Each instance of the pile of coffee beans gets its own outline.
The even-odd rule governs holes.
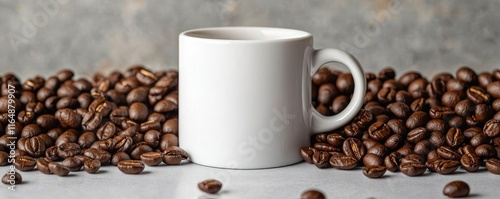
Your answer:
[[[331,132],[320,133],[312,137],[312,145],[301,148],[300,152],[304,160],[320,168],[333,167],[339,169],[352,169],[358,166],[364,166],[363,174],[370,178],[381,178],[387,170],[394,172],[399,171],[408,176],[416,176],[424,174],[427,170],[441,174],[451,174],[460,167],[469,172],[474,172],[484,165],[491,173],[500,174],[500,70],[478,74],[469,67],[460,67],[455,74],[441,73],[429,79],[416,72],[408,72],[396,79],[396,72],[391,68],[385,68],[377,75],[373,73],[366,73],[367,89],[363,107],[356,117],[342,128]],[[354,84],[351,74],[322,67],[312,78],[313,87],[312,91],[313,105],[318,112],[326,116],[336,114],[345,109],[352,95]]]
[[[116,71],[106,76],[98,73],[90,81],[84,78],[75,79],[72,70],[63,70],[47,78],[38,76],[22,82],[11,72],[0,77],[1,94],[0,101],[0,166],[8,165],[9,154],[15,156],[14,167],[21,171],[28,171],[36,169],[43,173],[64,176],[83,169],[89,173],[96,174],[102,165],[114,165],[125,174],[137,174],[144,170],[145,165],[156,166],[163,162],[168,165],[176,165],[189,158],[187,153],[178,146],[178,72],[173,70],[153,72],[142,66],[134,66],[123,72]],[[14,149],[9,145],[13,140],[16,144]]]

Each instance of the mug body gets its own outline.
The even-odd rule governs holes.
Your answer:
[[[179,145],[189,153],[192,162],[203,165],[222,168],[243,169],[252,169],[276,167],[297,163],[302,160],[299,153],[300,147],[309,145],[311,120],[310,107],[310,62],[312,51],[312,35],[306,32],[295,30],[275,28],[243,27],[222,27],[191,30],[181,33],[179,40]]]

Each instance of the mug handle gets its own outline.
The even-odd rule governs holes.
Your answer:
[[[362,67],[354,57],[348,53],[341,50],[328,48],[330,49],[318,49],[314,51],[313,56],[311,74],[309,75],[313,76],[321,66],[329,62],[337,62],[347,66],[351,73],[352,74],[355,86],[352,98],[350,102],[344,110],[337,114],[332,116],[324,116],[317,112],[313,106],[312,111],[312,120],[311,129],[313,133],[318,133],[330,131],[338,128],[350,121],[355,117],[362,106],[366,90],[366,81]]]

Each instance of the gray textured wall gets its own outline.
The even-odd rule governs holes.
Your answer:
[[[420,70],[429,76],[438,71],[454,70],[461,65],[470,65],[479,71],[500,68],[500,46],[499,42],[500,30],[500,1],[443,0],[439,1],[367,0],[253,0],[165,0],[142,0],[112,1],[88,0],[76,1],[62,0],[51,6],[57,0],[24,0],[18,1],[0,0],[0,74],[10,71],[15,72],[24,78],[31,77],[38,74],[47,75],[61,68],[74,68],[78,74],[87,75],[97,71],[108,72],[115,69],[122,69],[133,64],[142,63],[153,69],[170,68],[177,67],[178,44],[177,37],[180,32],[188,29],[212,26],[271,26],[300,29],[314,33],[316,48],[336,47],[349,50],[356,56],[368,71],[376,71],[385,66],[394,66],[401,72],[408,70]]]

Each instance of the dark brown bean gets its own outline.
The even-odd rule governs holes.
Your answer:
[[[59,176],[67,176],[70,172],[70,170],[58,163],[54,162],[49,162],[48,166],[51,173],[55,174]]]
[[[126,174],[138,174],[142,172],[144,170],[145,166],[141,161],[135,160],[121,160],[117,165],[118,169],[122,172]]]
[[[383,176],[387,170],[385,166],[368,166],[363,169],[363,173],[366,177],[371,178],[379,178]]]
[[[146,165],[151,166],[155,166],[159,165],[162,161],[163,157],[163,153],[161,152],[145,152],[147,153],[143,153],[140,157],[143,163],[144,162]]]
[[[93,174],[97,173],[101,166],[101,162],[97,160],[90,160],[85,162],[84,163],[84,170],[88,173]]]
[[[443,190],[443,194],[449,197],[455,198],[460,197],[465,197],[469,195],[470,189],[468,184],[462,181],[452,181],[445,186]]]
[[[18,170],[23,171],[29,171],[33,170],[36,165],[36,160],[33,158],[29,156],[18,156],[16,157],[15,158],[15,162],[14,160],[13,164]]]
[[[357,160],[361,160],[365,154],[366,153],[366,149],[364,145],[359,139],[350,137],[346,139],[343,144],[343,152],[348,156],[353,157]]]
[[[198,184],[198,188],[202,191],[211,194],[215,194],[220,191],[222,187],[222,183],[214,179],[208,179],[210,180],[205,180],[199,183]]]

